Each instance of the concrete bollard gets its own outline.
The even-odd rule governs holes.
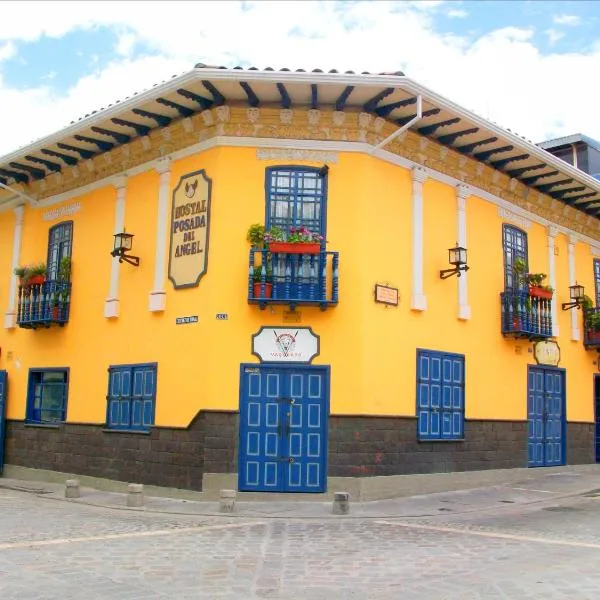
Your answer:
[[[79,481],[75,479],[66,480],[65,485],[65,498],[80,498],[80,494]]]
[[[144,503],[143,488],[143,484],[128,484],[127,507],[142,507]]]
[[[332,513],[338,515],[345,515],[349,514],[350,510],[349,499],[350,501],[350,494],[346,492],[334,492],[334,499],[332,509]]]
[[[234,511],[236,494],[235,490],[220,489],[220,494],[219,511],[225,513],[230,513]]]

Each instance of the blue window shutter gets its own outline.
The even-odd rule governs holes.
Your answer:
[[[463,439],[464,435],[464,356],[460,355],[431,351],[417,350],[417,402],[418,436],[420,440],[440,440]]]
[[[525,263],[526,272],[528,269],[528,250],[527,233],[511,225],[504,224],[503,229],[504,276],[505,291],[517,291],[524,287],[522,283],[520,284],[515,280],[515,276],[513,268],[516,260],[521,258]]]

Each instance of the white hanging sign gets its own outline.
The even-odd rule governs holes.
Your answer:
[[[297,327],[290,328],[276,327],[264,327],[252,336],[252,353],[258,357],[263,362],[310,363],[314,357],[319,354],[319,337],[308,327],[303,328]]]

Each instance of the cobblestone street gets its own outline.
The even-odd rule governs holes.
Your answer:
[[[597,599],[600,593],[600,500],[592,494],[519,505],[503,504],[493,509],[461,511],[461,505],[470,493],[456,494],[456,501],[444,501],[448,508],[435,517],[419,518],[350,517],[296,518],[228,517],[166,514],[95,507],[9,489],[0,489],[0,598],[21,600],[74,598],[124,600],[161,598],[196,599],[294,598],[311,600],[326,599],[494,599],[498,598]]]

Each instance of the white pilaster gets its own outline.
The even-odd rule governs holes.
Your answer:
[[[467,186],[460,184],[456,186],[457,212],[457,239],[459,246],[467,248],[466,204],[468,196],[472,194]],[[467,271],[463,271],[457,279],[458,295],[458,318],[464,320],[470,319],[471,315],[471,310],[468,301]]]
[[[5,316],[4,325],[6,329],[11,329],[16,327],[16,305],[17,283],[17,278],[13,271],[19,265],[22,237],[22,232],[24,209],[24,204],[14,208],[15,220],[13,239],[13,251],[12,256],[8,306]]]
[[[423,287],[423,184],[427,178],[427,172],[423,167],[417,166],[412,169],[412,189],[413,211],[413,224],[412,273],[413,277],[412,286],[411,309],[419,311],[424,311],[427,307],[427,302]]]
[[[557,306],[558,304],[556,288],[556,276],[555,253],[555,239],[558,231],[555,226],[548,226],[548,259],[549,271],[548,275],[549,279],[549,284],[555,291],[553,300],[551,306],[552,330],[552,334],[555,338],[559,336],[559,332]]]
[[[575,245],[577,241],[577,237],[573,235],[570,235],[568,241],[568,252],[569,274],[569,286],[575,285],[576,281],[575,258]],[[578,323],[578,319],[580,311],[575,309],[570,309],[571,321],[571,337],[572,341],[580,341],[580,332]]]
[[[105,301],[104,314],[105,318],[117,318],[119,315],[119,302],[118,298],[119,276],[120,271],[118,257],[112,257],[110,281],[108,297]],[[116,189],[115,215],[114,234],[123,232],[125,224],[126,179],[123,175],[114,179],[114,185]]]
[[[166,266],[166,253],[168,226],[168,215],[170,184],[170,163],[168,159],[164,159],[157,164],[155,168],[159,175],[159,185],[157,215],[157,230],[155,263],[154,286],[149,296],[149,310],[152,312],[163,312],[166,308],[165,276]]]

